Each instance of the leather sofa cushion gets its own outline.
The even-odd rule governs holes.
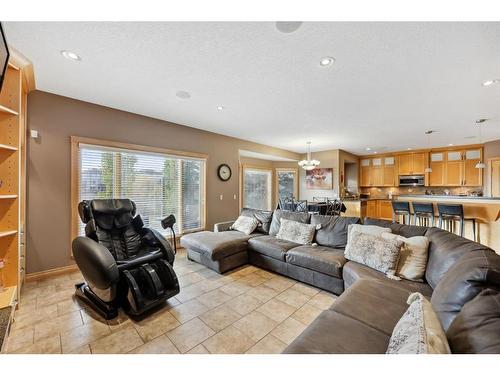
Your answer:
[[[276,237],[268,235],[263,236],[255,237],[249,240],[249,249],[259,253],[278,260],[285,261],[285,255],[287,251],[291,249],[300,245],[289,241],[278,239]]]
[[[241,211],[240,216],[246,216],[255,218],[259,221],[259,225],[256,229],[256,233],[257,232],[265,234],[269,234],[273,213],[270,211],[266,211],[248,208],[243,208]]]
[[[286,254],[286,262],[328,275],[342,278],[342,268],[346,262],[343,250],[322,246],[303,245],[290,249]]]
[[[343,276],[345,289],[347,289],[360,279],[369,279],[378,281],[385,285],[397,288],[410,292],[421,292],[425,297],[430,297],[432,293],[432,289],[428,284],[424,283],[411,281],[402,279],[403,280],[394,280],[387,278],[385,274],[353,261],[348,261],[343,268]]]
[[[489,289],[485,289],[473,299],[466,303],[449,328],[447,332],[448,342],[453,353],[467,353],[496,354],[500,353],[500,291]]]
[[[307,224],[310,223],[310,214],[306,212],[296,212],[279,210],[275,210],[272,216],[271,226],[270,227],[269,234],[273,236],[277,234],[280,228],[281,218]]]
[[[441,229],[437,228],[429,228],[426,234],[430,241],[429,248],[429,257],[425,277],[432,288],[436,288],[438,283],[461,256],[468,252],[478,250],[490,250],[485,246]]]
[[[311,215],[311,224],[316,225],[320,224],[321,228],[316,231],[315,242],[319,245],[337,248],[345,248],[347,241],[347,235],[348,225],[353,224],[360,224],[360,219],[356,217],[325,216],[325,215]]]
[[[329,309],[344,315],[360,321],[366,325],[378,330],[391,337],[391,335],[395,326],[408,308],[406,301],[411,292],[389,285],[385,283],[367,279],[358,281],[350,288],[345,291],[332,305]]]
[[[471,300],[483,290],[489,287],[500,290],[500,256],[491,250],[479,250],[469,252],[463,255],[448,271],[435,288],[431,301],[434,309],[438,315],[445,330],[446,331],[452,322],[467,302]]]
[[[415,236],[424,236],[429,228],[421,226],[410,225],[406,225],[397,223],[394,223],[391,221],[379,219],[370,219],[368,218],[364,220],[364,225],[374,225],[383,227],[390,228],[393,234],[400,235],[407,238]]]
[[[285,349],[284,353],[293,354],[380,354],[385,353],[388,345],[390,336],[357,320],[332,310],[326,310],[319,315],[314,322],[310,325]]]
[[[254,233],[247,235],[237,231],[212,232],[208,231],[203,231],[201,232],[192,233],[182,236],[180,242],[182,247],[202,254],[215,261],[243,251],[247,250],[247,243],[248,239],[263,235],[262,234]]]

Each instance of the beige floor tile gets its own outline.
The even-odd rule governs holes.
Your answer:
[[[134,326],[145,343],[177,327],[181,324],[179,322],[167,309],[163,309],[153,314],[140,321],[133,322]]]
[[[144,344],[136,330],[132,326],[128,326],[109,335],[99,339],[96,341],[90,344],[91,350],[93,354],[119,354],[126,353]]]
[[[14,352],[16,353],[21,354],[61,354],[61,347],[60,338],[59,334],[57,334],[52,336],[44,338],[37,342],[32,345],[24,347]]]
[[[28,327],[16,330],[11,330],[10,334],[7,339],[6,352],[13,352],[27,346],[33,345],[34,341],[34,327]]]
[[[198,282],[204,280],[202,276],[197,273],[193,272],[192,272],[185,275],[181,276],[178,277],[179,284],[181,288],[186,287],[190,285]]]
[[[99,314],[91,308],[89,306],[83,305],[83,307],[80,311],[84,324],[86,324],[92,322],[96,322],[107,323],[106,319],[105,319]]]
[[[68,331],[72,329],[83,325],[82,317],[79,311],[74,311],[76,312],[71,312],[58,317],[53,318],[49,320],[39,323],[35,325],[35,335],[34,337],[35,343],[41,339],[47,337],[60,333]]]
[[[183,267],[193,272],[200,270],[205,268],[206,267],[198,263],[196,263],[192,261],[188,261]]]
[[[240,282],[237,280],[228,284],[227,284],[220,288],[220,290],[229,295],[233,297],[235,297],[240,295],[246,292],[252,288],[248,285]]]
[[[70,352],[69,354],[92,354],[90,349],[90,345],[87,344],[87,345],[82,346]]]
[[[295,290],[289,289],[288,289],[283,292],[277,296],[275,298],[280,301],[284,302],[296,308],[299,308],[305,304],[312,297],[310,297]]]
[[[243,294],[227,302],[225,305],[232,309],[241,315],[245,315],[249,313],[258,307],[263,303],[258,299],[248,294]]]
[[[84,308],[83,302],[82,302],[75,297],[70,299],[57,303],[57,308],[58,316],[60,316],[69,313],[69,312],[78,311]]]
[[[39,287],[27,290],[23,290],[21,297],[22,300],[28,300],[34,297],[41,298],[45,298],[50,295],[56,293],[56,289],[55,285],[48,285],[44,287]]]
[[[180,293],[176,295],[176,299],[183,303],[195,298],[205,293],[205,291],[200,284],[193,284],[181,289]]]
[[[187,354],[210,354],[210,352],[201,344],[198,345],[186,353]]]
[[[304,324],[308,325],[313,322],[316,318],[323,310],[309,303],[306,303],[306,304],[297,310],[291,317],[300,322]]]
[[[39,308],[45,306],[57,304],[59,302],[67,300],[72,297],[74,293],[74,289],[66,289],[58,291],[48,296],[42,298],[38,297],[37,298],[37,308]]]
[[[265,278],[268,279],[270,279],[277,276],[277,275],[273,273],[262,269],[257,269],[259,270],[255,271],[255,274]]]
[[[198,318],[194,318],[188,322],[178,327],[173,330],[168,332],[167,335],[181,353],[185,353],[210,337],[216,333]]]
[[[297,283],[293,285],[290,289],[295,290],[299,292],[308,296],[312,297],[320,292],[320,290],[314,287],[298,282]]]
[[[105,324],[98,322],[93,323],[89,323],[62,333],[61,334],[61,344],[63,353],[69,353],[82,346],[90,343],[102,337],[110,334],[111,332],[110,328]]]
[[[224,276],[208,268],[206,268],[196,271],[196,273],[205,279],[208,279],[215,280],[223,278]]]
[[[220,288],[225,285],[226,285],[223,281],[222,283],[222,279],[214,280],[216,279],[207,279],[209,280],[205,280],[199,283],[200,287],[206,292],[207,292]]]
[[[272,335],[289,345],[301,332],[308,326],[292,318],[289,318],[284,321],[271,332]]]
[[[232,309],[225,305],[223,305],[211,310],[206,312],[199,316],[200,319],[212,329],[217,332],[225,328],[240,319],[242,316]]]
[[[275,328],[279,324],[270,318],[259,312],[253,311],[236,322],[232,325],[235,327],[253,340],[257,342],[265,336]]]
[[[254,273],[251,274],[242,278],[238,280],[239,282],[250,286],[250,287],[254,287],[259,285],[263,283],[268,280],[267,278],[257,275]]]
[[[184,323],[202,314],[209,310],[206,306],[197,300],[192,300],[187,302],[180,305],[176,306],[169,310],[172,315],[181,323]]]
[[[246,293],[258,299],[263,303],[268,301],[278,295],[279,293],[273,289],[263,285],[259,285],[251,289]]]
[[[14,319],[13,328],[19,329],[37,324],[57,317],[57,305],[50,305],[36,310],[25,313],[21,310],[15,312]]]
[[[256,311],[260,312],[279,323],[280,323],[294,313],[296,309],[293,307],[283,302],[279,301],[274,298],[263,305],[259,307]]]
[[[250,265],[244,265],[233,272],[233,274],[241,276],[247,276],[259,270],[257,267]]]
[[[217,354],[235,354],[244,353],[255,344],[255,342],[233,326],[229,326],[223,330],[203,342],[203,344],[210,353]]]
[[[266,336],[246,352],[248,354],[278,354],[282,353],[287,346],[287,344],[283,342],[274,336],[270,334]]]
[[[282,277],[277,277],[270,279],[263,283],[262,285],[266,286],[278,292],[282,292],[295,284],[295,281]]]
[[[204,294],[198,297],[197,298],[198,301],[202,303],[210,309],[212,309],[230,300],[232,297],[220,290],[217,290],[217,289],[210,292]]]
[[[178,354],[180,353],[174,345],[166,335],[162,335],[150,341],[145,344],[138,347],[130,352],[134,354]]]
[[[333,303],[337,297],[335,295],[322,292],[313,296],[309,302],[309,303],[323,310],[325,310],[329,308]]]
[[[175,265],[174,263],[174,270],[178,278],[179,277],[180,277],[192,272],[194,272],[193,271],[185,267],[180,265]]]

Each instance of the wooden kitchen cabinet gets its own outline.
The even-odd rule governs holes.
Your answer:
[[[470,187],[478,186],[482,186],[482,181],[483,169],[475,168],[476,164],[482,160],[482,153],[480,149],[475,150],[468,150],[464,152],[464,165],[463,170],[464,174],[463,179],[463,186],[472,186]]]
[[[471,187],[482,186],[483,169],[475,168],[476,164],[482,160],[482,149],[472,149],[470,150],[454,150],[446,152],[446,160],[443,186],[467,186]],[[431,182],[431,186],[434,186]]]
[[[391,200],[379,200],[378,202],[377,200],[378,206],[378,218],[388,220],[392,220],[393,217],[392,202]]]
[[[416,153],[403,154],[399,155],[399,175],[422,175],[425,173],[425,169],[427,164],[427,152],[420,152]]]
[[[429,175],[429,186],[444,186],[445,182],[445,160],[444,162],[445,157],[444,152],[434,152],[430,154],[430,167],[432,170]]]
[[[384,177],[384,168],[382,162],[382,158],[376,158],[372,159],[372,165],[370,171],[370,185],[373,186],[381,186],[383,185]]]
[[[368,200],[367,202],[366,213],[366,217],[375,218],[377,218],[378,217],[377,200]]]
[[[396,166],[395,159],[394,155],[389,157],[384,157],[383,182],[383,186],[396,186]]]
[[[393,156],[387,156],[385,157],[368,158],[360,160],[360,187],[396,186],[396,158]]]
[[[369,159],[362,159],[360,162],[360,187],[369,187],[370,185],[370,172],[371,160]]]

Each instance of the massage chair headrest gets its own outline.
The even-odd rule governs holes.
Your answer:
[[[131,223],[136,213],[136,207],[135,203],[128,199],[96,199],[89,201],[85,200],[79,203],[78,209],[80,217],[84,223],[87,223],[93,219],[94,219],[96,225],[105,230],[109,230],[113,228],[123,228]]]

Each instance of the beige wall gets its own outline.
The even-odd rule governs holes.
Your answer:
[[[238,177],[239,157],[239,149],[279,156],[298,160],[300,155],[279,149],[142,116],[39,91],[30,93],[28,100],[28,128],[40,131],[40,140],[28,139],[28,177],[27,272],[31,273],[66,266],[72,263],[69,246],[70,242],[70,135],[187,151],[203,153],[208,155],[207,173],[207,228],[211,229],[215,222],[233,219],[239,212],[239,181]],[[228,182],[221,182],[216,175],[217,168],[220,163],[226,163],[232,168],[233,176]],[[222,193],[223,200],[218,199]]]
[[[489,142],[484,143],[484,161],[487,165],[487,170],[485,171],[484,192],[485,196],[490,196],[491,184],[491,173],[490,168],[488,164],[488,159],[493,158],[500,157],[500,140]]]

